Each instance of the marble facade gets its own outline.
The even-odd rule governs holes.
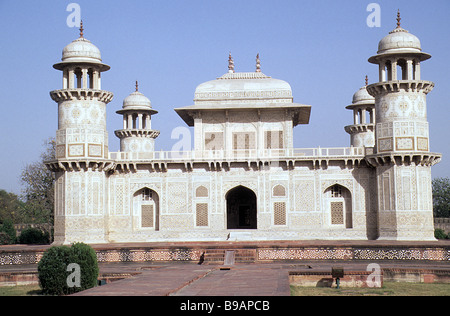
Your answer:
[[[106,107],[113,97],[112,93],[101,89],[101,74],[110,68],[102,63],[100,50],[82,36],[64,48],[62,61],[53,67],[63,72],[63,88],[49,93],[58,105],[58,129],[56,133],[56,159],[47,163],[48,168],[55,172],[55,243],[66,244],[75,242],[104,243],[179,241],[268,240],[305,240],[318,239],[341,240],[434,240],[431,187],[431,166],[439,161],[441,155],[430,152],[428,125],[426,117],[426,94],[432,90],[434,83],[420,79],[420,62],[430,57],[422,52],[417,38],[399,26],[380,42],[378,53],[368,60],[380,67],[380,82],[365,86],[356,92],[348,109],[353,110],[353,124],[344,128],[350,135],[350,147],[322,148],[293,148],[294,126],[309,123],[311,106],[293,102],[292,90],[287,82],[262,74],[258,55],[256,72],[234,72],[234,63],[230,54],[228,73],[198,86],[194,95],[194,105],[174,109],[189,126],[194,126],[194,148],[187,151],[154,151],[159,132],[151,128],[152,115],[158,114],[149,101],[138,89],[125,99],[118,114],[123,116],[123,128],[114,132],[120,140],[120,152],[109,152],[106,124]],[[397,63],[402,68],[402,77],[397,78]]]

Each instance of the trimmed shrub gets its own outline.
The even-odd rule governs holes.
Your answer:
[[[68,287],[67,282],[67,278],[69,274],[67,271],[67,267],[70,262],[71,251],[69,246],[54,246],[45,251],[45,252],[38,264],[38,277],[40,286],[44,294],[49,295],[61,295],[73,293],[72,288]]]
[[[97,282],[99,271],[96,253],[93,248],[86,244],[82,243],[74,243],[71,248],[71,262],[79,264],[81,273],[81,277],[80,288],[79,290],[83,290],[97,286]]]
[[[447,237],[447,235],[444,230],[437,228],[436,227],[434,234],[435,238],[438,239],[446,239]]]
[[[75,243],[72,247],[64,246],[53,246],[46,251],[38,264],[38,273],[40,285],[44,294],[51,295],[65,295],[74,293],[96,286],[99,270],[95,251],[90,246],[83,243]],[[72,270],[69,265],[74,263],[79,266],[79,278],[73,275],[77,270]]]
[[[49,244],[50,242],[50,237],[48,232],[45,232],[45,233],[40,230],[36,228],[28,228],[24,230],[23,230],[20,235],[17,241],[21,244]]]

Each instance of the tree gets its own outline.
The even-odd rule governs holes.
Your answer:
[[[18,223],[18,222],[22,221],[22,212],[24,207],[24,203],[19,200],[18,196],[13,193],[6,192],[5,190],[0,190],[0,224],[7,220],[9,220],[14,223]]]
[[[0,226],[0,233],[2,233],[2,236],[0,244],[14,244],[16,240],[16,231],[12,222],[10,219],[6,219]]]
[[[435,218],[442,217],[450,217],[450,178],[436,178],[432,180],[433,202],[433,212]]]
[[[55,138],[50,138],[44,142],[45,151],[41,155],[39,161],[26,165],[21,174],[21,180],[24,187],[23,192],[23,196],[25,203],[23,214],[24,220],[28,223],[48,223],[53,224],[54,198],[54,174],[48,170],[44,163],[46,161],[54,159],[55,155]]]

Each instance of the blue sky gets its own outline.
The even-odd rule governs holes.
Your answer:
[[[401,11],[403,27],[420,38],[424,51],[433,55],[432,59],[422,64],[422,79],[436,82],[436,87],[427,97],[431,151],[444,154],[442,162],[433,168],[433,177],[450,177],[450,125],[448,104],[450,99],[450,63],[448,59],[450,48],[450,0],[433,0],[426,2],[414,0],[397,1],[327,0],[311,1],[289,0],[266,1],[262,0],[194,0],[64,1],[60,0],[30,1],[0,0],[0,25],[2,32],[0,91],[2,97],[0,123],[0,188],[20,194],[20,172],[25,165],[39,159],[43,142],[55,134],[57,127],[57,104],[50,99],[49,91],[61,88],[62,74],[51,67],[60,60],[63,47],[78,37],[79,29],[67,27],[67,5],[72,2],[79,3],[85,30],[83,35],[101,50],[103,62],[111,66],[111,70],[102,75],[102,89],[114,92],[114,99],[107,107],[107,123],[110,151],[119,151],[119,142],[113,131],[122,127],[122,118],[115,113],[122,105],[123,99],[134,91],[134,80],[139,80],[139,90],[151,100],[153,107],[160,112],[152,118],[152,127],[162,131],[156,142],[156,150],[170,150],[175,142],[170,137],[173,128],[186,125],[172,109],[193,104],[195,87],[203,82],[214,79],[227,72],[228,52],[232,52],[236,71],[255,71],[255,54],[260,53],[262,73],[289,82],[293,90],[294,102],[312,105],[310,124],[297,126],[294,130],[294,147],[349,147],[350,139],[343,127],[352,123],[352,113],[344,108],[352,101],[352,96],[364,83],[364,77],[368,74],[370,83],[378,81],[378,67],[367,62],[368,58],[376,53],[378,42],[395,27],[397,8]],[[377,2],[381,8],[381,27],[367,27],[366,20],[368,15],[367,4]]]

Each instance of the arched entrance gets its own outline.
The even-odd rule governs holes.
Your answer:
[[[243,186],[239,186],[232,189],[226,194],[227,214],[227,229],[257,229],[257,209],[256,194],[251,190]]]

